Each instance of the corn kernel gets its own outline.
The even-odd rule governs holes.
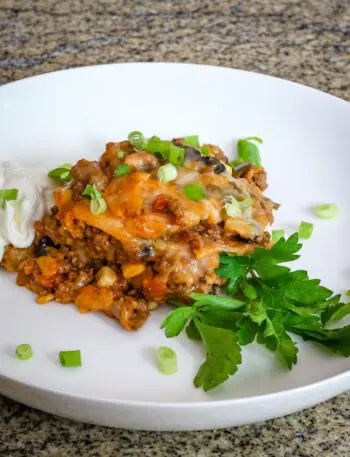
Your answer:
[[[145,269],[145,265],[143,264],[123,264],[122,267],[123,276],[127,279],[140,275]]]

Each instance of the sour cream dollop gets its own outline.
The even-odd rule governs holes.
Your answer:
[[[16,200],[6,202],[6,206],[4,209],[0,208],[0,261],[2,259],[6,245],[11,244],[18,248],[24,248],[28,247],[33,243],[35,235],[34,222],[41,219],[43,216],[53,205],[52,191],[55,186],[53,182],[48,178],[46,170],[31,168],[24,168],[9,162],[0,162],[0,189],[18,189],[18,195]]]

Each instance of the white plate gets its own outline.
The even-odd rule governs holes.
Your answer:
[[[350,105],[344,101],[304,86],[262,75],[222,68],[176,64],[125,64],[69,70],[23,80],[0,88],[0,150],[2,159],[17,160],[26,165],[55,165],[81,158],[96,158],[103,152],[106,141],[123,139],[132,130],[138,129],[148,136],[155,134],[166,137],[198,133],[202,141],[221,145],[228,155],[233,152],[233,139],[254,134],[263,138],[262,154],[271,185],[267,193],[282,205],[275,225],[294,232],[301,219],[315,223],[314,237],[304,244],[302,260],[296,265],[308,269],[312,277],[322,278],[325,284],[339,292],[350,287],[349,223],[350,167]],[[158,325],[168,310],[164,308],[151,316],[144,328],[134,334],[121,329],[116,322],[98,314],[81,315],[74,306],[54,304],[38,307],[31,292],[14,286],[15,276],[0,272],[0,392],[19,401],[46,411],[78,420],[111,426],[157,430],[189,430],[231,426],[263,420],[297,411],[333,396],[350,387],[350,360],[332,355],[311,344],[300,343],[299,363],[290,373],[277,364],[273,355],[258,345],[244,349],[244,361],[237,374],[229,382],[209,393],[193,388],[192,379],[203,357],[202,347],[184,338],[167,340]],[[162,375],[155,366],[155,347],[168,344],[178,352],[179,372],[172,376]],[[56,360],[59,349],[82,349],[84,365],[81,369],[62,369]],[[315,220],[310,208],[321,202],[337,202],[341,210],[341,218],[330,221]],[[20,342],[30,342],[36,354],[30,362],[19,362],[14,356],[14,349]]]

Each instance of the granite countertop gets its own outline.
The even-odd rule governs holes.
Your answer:
[[[0,0],[0,84],[45,72],[77,66],[114,62],[141,61],[177,61],[221,65],[260,72],[286,78],[324,90],[350,101],[350,2],[346,0],[285,0],[274,2],[263,0],[230,1],[226,0],[35,0]],[[142,456],[165,456],[318,457],[344,457],[350,455],[350,392],[323,404],[300,413],[265,423],[212,432],[162,433],[123,431],[76,423],[45,414],[0,397],[0,457],[5,457]]]

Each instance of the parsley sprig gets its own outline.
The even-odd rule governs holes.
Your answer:
[[[305,340],[314,341],[343,356],[350,356],[350,325],[331,330],[325,327],[329,321],[338,321],[350,313],[350,303],[345,304],[341,302],[340,297],[320,284],[320,280],[309,278],[307,272],[303,270],[292,271],[286,266],[280,264],[296,260],[301,247],[297,233],[286,239],[282,238],[270,249],[259,248],[249,256],[235,256],[223,253],[220,257],[220,265],[216,271],[218,275],[227,280],[227,296],[191,294],[192,306],[187,306],[177,302],[178,308],[170,312],[162,324],[167,337],[175,337],[185,329],[189,338],[203,341],[206,357],[194,380],[195,387],[201,387],[207,391],[221,384],[236,372],[241,361],[241,347],[256,341],[275,353],[281,362],[290,370],[297,362],[298,348],[290,333],[298,334]]]

